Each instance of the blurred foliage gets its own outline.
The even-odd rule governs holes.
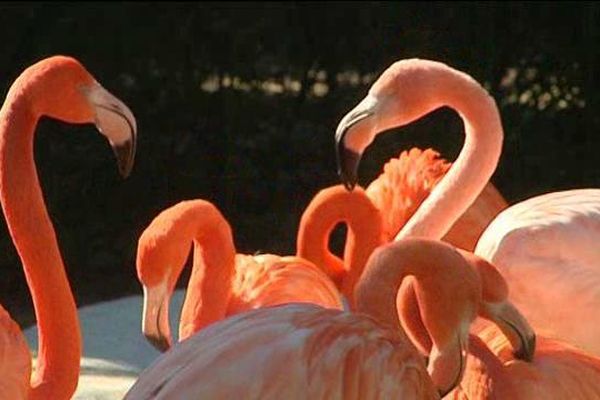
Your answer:
[[[91,126],[71,126],[47,119],[40,120],[35,147],[39,175],[75,293],[79,305],[141,291],[135,276],[135,254],[138,235],[159,211],[183,199],[204,198],[214,202],[231,222],[239,251],[289,254],[295,251],[295,234],[301,212],[319,188],[337,183],[332,135],[340,117],[363,97],[374,79],[395,60],[412,57],[437,59],[469,73],[488,88],[500,106],[505,130],[505,148],[494,182],[511,203],[550,190],[599,185],[600,172],[596,156],[600,123],[598,112],[600,58],[600,6],[595,3],[417,3],[395,2],[328,3],[36,3],[0,4],[0,30],[3,38],[0,56],[0,88],[4,94],[21,71],[33,62],[53,54],[71,54],[80,60],[104,86],[128,104],[138,119],[139,139],[136,163],[130,179],[120,181],[109,147]],[[462,124],[456,113],[442,108],[396,134],[381,135],[369,149],[360,171],[362,185],[374,178],[386,160],[412,145],[437,148],[447,159],[454,159],[463,143]],[[3,222],[0,231],[1,301],[22,322],[31,321],[30,300],[15,249]]]

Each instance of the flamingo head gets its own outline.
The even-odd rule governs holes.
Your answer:
[[[183,240],[176,235],[168,234],[168,230],[161,229],[156,223],[143,232],[139,239],[136,263],[138,277],[143,286],[144,300],[142,323],[142,332],[150,343],[160,351],[166,351],[172,346],[172,340],[169,319],[169,304],[171,296],[190,252],[191,241]]]
[[[357,182],[357,173],[362,154],[380,132],[407,125],[433,110],[443,105],[440,99],[444,97],[443,93],[453,92],[454,87],[448,83],[456,79],[454,75],[461,74],[441,62],[419,59],[399,60],[385,70],[372,85],[367,95],[350,111],[343,117],[337,127],[335,136],[338,173],[342,182],[351,191]]]
[[[38,117],[43,115],[70,123],[91,123],[95,124],[100,133],[108,140],[116,157],[120,174],[126,178],[131,172],[135,157],[137,130],[136,121],[132,112],[124,103],[102,87],[86,69],[75,58],[64,56],[54,56],[42,60],[26,69],[10,88],[12,93],[27,92],[26,98],[33,114]]]

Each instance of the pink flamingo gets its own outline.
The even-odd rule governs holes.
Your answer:
[[[172,344],[168,316],[169,300],[188,257],[192,242],[194,246],[193,268],[188,284],[179,324],[179,341],[185,340],[193,334],[215,322],[245,310],[290,302],[309,302],[332,308],[342,308],[341,298],[335,286],[325,273],[311,263],[301,258],[291,256],[283,257],[267,254],[251,256],[236,253],[230,226],[217,208],[206,200],[191,200],[181,202],[161,212],[144,231],[138,240],[137,265],[138,277],[144,288],[143,333],[153,345],[163,352]]]
[[[250,399],[313,398],[366,399],[392,398],[413,399],[433,399],[444,395],[460,381],[468,338],[468,326],[474,318],[481,300],[481,286],[478,276],[461,255],[448,244],[421,239],[408,239],[382,246],[373,252],[355,291],[358,313],[325,308],[312,304],[289,304],[249,311],[216,323],[176,346],[143,372],[125,399],[245,398]],[[416,276],[415,288],[424,323],[434,345],[427,367],[400,327],[396,310],[396,295],[402,279],[409,275]],[[502,318],[502,310],[492,308],[495,317]]]
[[[120,173],[125,177],[130,173],[134,160],[136,132],[136,122],[130,110],[119,100],[102,87],[79,62],[70,57],[54,56],[41,61],[24,70],[10,88],[0,113],[0,199],[10,234],[20,257],[32,296],[39,329],[38,367],[32,372],[30,353],[20,330],[4,310],[0,310],[0,344],[4,377],[0,386],[0,397],[4,399],[70,399],[77,386],[81,351],[80,332],[75,303],[68,282],[53,226],[46,209],[36,170],[33,153],[35,127],[40,117],[47,116],[73,124],[94,123],[111,144],[117,158]]]
[[[478,242],[475,252],[495,264],[508,282],[511,299],[531,322],[533,327],[544,335],[566,341],[600,357],[600,323],[600,275],[597,267],[600,263],[600,252],[595,244],[600,238],[600,189],[581,189],[538,196],[504,210],[488,227]],[[374,84],[365,98],[341,120],[336,133],[339,168],[342,180],[350,190],[356,182],[356,173],[360,156],[378,133],[391,128],[409,123],[436,108],[447,105],[456,109],[465,123],[465,144],[456,161],[445,176],[397,235],[396,239],[412,236],[440,239],[478,196],[495,169],[500,153],[503,134],[499,114],[493,100],[480,85],[467,75],[438,62],[414,59],[400,61],[388,68]]]

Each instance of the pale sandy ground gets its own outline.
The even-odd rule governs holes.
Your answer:
[[[105,400],[122,399],[127,391],[135,381],[138,374],[152,362],[160,354],[146,341],[141,332],[142,296],[131,296],[107,302],[100,303],[80,308],[79,312],[84,344],[84,353],[79,384],[74,399],[81,400]],[[171,302],[170,315],[172,331],[176,335],[177,329],[177,323],[184,292],[180,290],[175,293]],[[37,349],[37,330],[33,327],[25,330],[25,335],[33,352]]]

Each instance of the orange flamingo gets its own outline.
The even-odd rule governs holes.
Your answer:
[[[470,336],[469,351],[464,376],[458,387],[448,398],[459,399],[557,399],[591,400],[600,398],[600,359],[586,354],[570,345],[540,336],[534,337],[532,331],[527,322],[508,300],[508,285],[494,266],[480,257],[464,252],[462,253],[479,275],[482,283],[482,303],[479,314],[493,319],[497,326],[480,322],[475,330],[478,334]],[[431,342],[419,317],[418,305],[407,290],[399,292],[400,303],[406,308],[400,312],[400,320],[413,341],[425,355],[431,350]],[[527,353],[533,355],[535,347],[535,356],[530,360],[522,354],[516,357],[511,353],[516,344],[525,343],[528,349]],[[503,309],[503,319],[494,318],[499,314],[489,311]],[[511,326],[520,326],[513,330]]]
[[[431,149],[422,150],[416,147],[401,153],[399,157],[390,159],[385,165],[382,173],[367,186],[366,193],[372,201],[382,213],[384,228],[385,242],[391,241],[427,197],[447,172],[452,165],[440,157],[439,153]],[[494,217],[509,205],[491,182],[487,184],[471,206],[459,218],[445,235],[443,240],[465,250],[473,251],[481,234]]]
[[[231,228],[219,210],[210,202],[202,200],[192,200],[181,202],[161,212],[142,233],[138,242],[137,267],[138,276],[144,287],[143,333],[153,345],[163,352],[172,345],[168,315],[168,302],[188,256],[191,244],[194,244],[193,268],[188,284],[180,318],[179,341],[183,340],[212,323],[245,310],[290,302],[309,302],[332,308],[342,308],[340,295],[332,281],[319,269],[311,263],[301,258],[291,256],[283,257],[267,254],[251,256],[236,253]]]
[[[290,304],[249,311],[212,325],[165,353],[143,373],[127,395],[126,399],[236,398],[257,399],[305,398],[374,399],[384,398],[433,399],[445,394],[460,381],[468,338],[468,327],[475,316],[481,295],[479,278],[463,257],[448,244],[415,238],[392,243],[380,247],[372,253],[355,293],[358,310],[365,314],[323,308],[313,304]],[[432,353],[427,367],[400,327],[395,305],[397,291],[403,278],[409,275],[415,276],[418,303],[435,349]]]
[[[378,246],[384,243],[381,213],[373,204],[362,188],[358,187],[352,192],[346,191],[342,185],[336,185],[322,190],[315,195],[301,216],[297,238],[297,255],[313,263],[325,271],[349,302],[351,307],[354,307],[354,288],[364,268],[371,253]],[[328,246],[330,234],[338,223],[345,222],[348,226],[348,236],[345,256],[343,261],[329,251]]]
[[[600,357],[600,306],[600,275],[597,267],[600,263],[600,252],[596,244],[600,238],[600,189],[580,189],[537,196],[504,210],[486,229],[479,240],[475,252],[496,265],[509,284],[511,300],[521,309],[534,328],[544,335],[568,342]],[[472,78],[441,63],[414,59],[396,62],[382,74],[362,101],[341,120],[336,133],[339,170],[342,180],[350,190],[356,182],[356,173],[361,154],[379,132],[408,123],[436,108],[445,105],[455,108],[464,120],[466,139],[458,158],[445,176],[397,235],[396,239],[412,236],[440,239],[480,193],[496,167],[501,148],[503,133],[498,111],[492,98]]]
[[[32,375],[29,351],[21,333],[3,309],[0,315],[3,363],[5,374],[0,389],[0,397],[8,399],[70,399],[77,386],[81,348],[80,332],[75,303],[68,282],[53,226],[46,209],[35,166],[33,148],[35,127],[40,116],[47,116],[70,123],[95,123],[100,132],[108,139],[116,155],[120,172],[124,177],[129,174],[133,165],[135,150],[136,128],[135,118],[127,107],[99,84],[79,62],[69,57],[55,56],[43,60],[27,68],[12,85],[0,112],[0,199],[10,234],[21,259],[32,297],[39,329],[38,364]]]

